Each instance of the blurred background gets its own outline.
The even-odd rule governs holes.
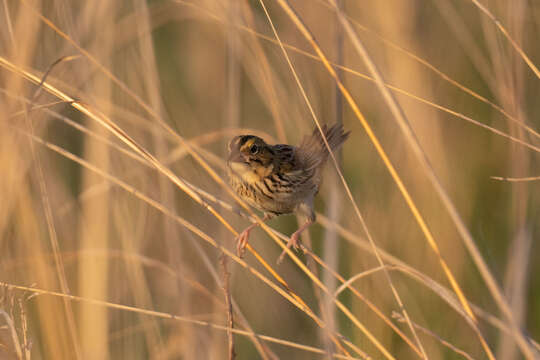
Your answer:
[[[437,255],[358,117],[337,90],[335,82],[281,0],[231,0],[123,1],[2,0],[0,8],[0,313],[0,359],[231,359],[231,344],[238,359],[297,359],[340,358],[518,359],[539,357],[540,325],[540,168],[538,160],[540,145],[539,58],[540,4],[532,0],[453,1],[435,0],[338,1],[342,23],[331,0],[295,0],[289,2],[333,66],[380,143],[417,208],[442,257]],[[281,266],[275,264],[281,249],[260,227],[252,233],[250,244],[312,312],[295,306],[276,279],[251,252],[244,255],[245,265],[235,258],[235,236],[225,224],[239,232],[250,223],[238,215],[239,206],[207,169],[225,181],[226,144],[234,135],[252,133],[272,142],[296,144],[315,127],[314,116],[321,123],[341,122],[352,133],[337,158],[362,220],[330,160],[316,204],[319,219],[303,240],[322,260],[298,253],[304,269],[287,257]],[[225,202],[194,200],[123,138],[27,77],[33,74],[101,119],[107,119],[190,187]],[[413,139],[404,136],[389,105],[374,82],[367,61],[376,66],[408,121],[423,152],[420,158],[412,149]],[[421,159],[426,157],[477,249],[471,252]],[[284,216],[268,222],[270,227],[288,236],[298,227],[295,216]],[[472,307],[476,321],[466,314],[441,263],[441,258]],[[297,82],[272,29],[270,18],[298,77]],[[228,337],[226,328],[232,313],[235,329],[247,331]],[[490,274],[482,274],[471,253],[478,255]],[[367,48],[369,60],[354,47],[353,39]],[[302,86],[313,110],[313,116],[298,85]],[[344,21],[351,25],[354,35],[345,32]],[[223,222],[205,206],[210,203]],[[369,237],[379,249],[375,257]],[[349,289],[339,287],[350,278]]]

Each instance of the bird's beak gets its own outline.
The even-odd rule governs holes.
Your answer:
[[[228,159],[228,162],[238,162],[242,163],[246,161],[245,160],[241,152],[235,149],[231,150],[233,151],[230,151]]]
[[[238,142],[240,137],[236,135],[228,144],[228,149],[229,153],[228,162],[244,162],[244,160],[241,153],[238,148]]]

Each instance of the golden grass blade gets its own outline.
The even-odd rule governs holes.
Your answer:
[[[149,106],[136,94],[130,89],[87,51],[81,47],[65,33],[58,28],[54,23],[37,11],[24,0],[19,0],[25,5],[48,26],[52,29],[60,36],[74,46],[90,61],[142,107],[153,117],[157,120],[160,125],[185,147],[188,151],[200,164],[217,183],[224,187],[233,198],[247,211],[252,213],[248,206],[242,201],[206,163],[197,153],[193,151],[183,138],[161,119],[155,111]],[[171,179],[178,186],[184,190],[181,181],[177,184],[174,176],[170,171],[159,164],[154,157],[133,141],[124,131],[102,114],[94,114],[85,106],[81,103],[76,103],[74,99],[61,92],[44,82],[45,88],[54,95],[72,103],[73,107],[95,120],[118,137],[125,143],[152,163],[165,175]],[[212,208],[208,208],[232,233],[236,232],[222,219],[218,213],[214,213]],[[261,227],[266,230],[269,230],[261,220],[260,223]],[[5,65],[9,63],[6,59],[2,59],[1,63]],[[26,78],[35,82],[32,75]],[[18,70],[10,64],[7,68]],[[197,196],[195,194],[188,192],[186,193],[191,196]]]
[[[231,226],[215,209],[205,202],[195,191],[163,165],[152,155],[134,141],[120,128],[103,114],[97,114],[86,105],[70,97],[46,82],[41,85],[50,93],[67,102],[73,107],[99,123],[111,132],[163,174],[187,194],[213,214],[225,227],[235,235],[238,234]],[[0,56],[0,65],[16,73],[37,84],[40,84],[40,79],[28,72],[15,66],[4,58]],[[291,294],[294,298],[300,299],[292,292],[287,284],[261,257],[257,257],[265,267]],[[243,204],[250,213],[252,213],[245,203]],[[263,228],[269,229],[262,221]],[[248,247],[251,252],[254,252],[254,248]],[[189,149],[191,148],[184,142],[185,147]],[[223,181],[220,178],[220,182],[224,185]]]
[[[144,165],[151,166],[143,158],[138,155],[131,152],[123,149],[112,143],[107,139],[99,136],[91,131],[89,131],[84,127],[75,123],[69,119],[63,117],[59,117],[64,121],[69,124],[91,136],[101,141],[105,142],[116,149],[138,161]],[[218,203],[222,206],[224,206],[224,203],[207,193],[199,189],[190,183],[186,182],[186,184],[206,198],[214,202],[214,203]],[[206,141],[214,138],[215,136],[211,134],[207,134],[202,136],[202,140]],[[193,145],[197,144],[197,139],[193,139],[189,142]],[[232,210],[231,206],[225,203],[227,210]],[[171,156],[172,159],[176,159],[177,155],[173,153]],[[94,195],[97,193],[91,189],[87,189]],[[392,324],[386,319],[384,320],[389,324]],[[378,311],[378,315],[380,316],[383,314]],[[397,334],[400,334],[399,329]],[[394,327],[395,331],[398,329]],[[417,351],[415,347],[412,348]],[[167,164],[170,161],[166,161]],[[318,261],[321,262],[320,258]],[[404,338],[406,341],[408,340]],[[255,221],[254,219],[251,220]]]
[[[207,299],[225,309],[225,304],[223,300],[219,298],[206,288],[203,284],[196,280],[191,278],[166,264],[161,261],[136,253],[128,253],[125,251],[107,249],[109,250],[80,250],[76,252],[65,252],[61,255],[67,262],[77,260],[82,257],[106,257],[110,259],[121,259],[126,262],[136,262],[147,268],[155,269],[173,279],[181,281],[200,296]],[[233,299],[232,300],[235,313],[239,314],[240,318],[235,321],[253,334],[250,338],[255,344],[254,344],[259,350],[261,344],[255,333]],[[212,274],[217,283],[219,283],[219,277],[214,266],[203,251],[200,246],[196,248],[203,257],[203,262]],[[13,264],[7,263],[4,264],[5,269],[11,267],[16,268],[23,261],[27,262],[35,260],[31,258],[25,259],[15,259],[10,262]],[[261,358],[268,359],[265,353],[260,351]],[[193,245],[199,245],[197,241]]]
[[[529,359],[533,359],[534,355],[527,341],[518,326],[511,310],[503,294],[476,245],[470,233],[452,201],[443,187],[430,162],[418,141],[402,109],[385,86],[381,75],[347,19],[337,7],[334,0],[328,0],[333,3],[339,19],[358,53],[363,60],[373,76],[377,81],[377,85],[391,111],[403,134],[423,168],[425,173],[448,212],[481,275],[496,303],[514,329],[514,337],[524,355]],[[476,321],[475,317],[454,277],[446,265],[434,240],[432,246],[439,259],[445,271],[467,313]],[[481,341],[489,357],[494,358],[484,338],[478,333]]]
[[[141,156],[194,200],[205,208],[213,215],[230,231],[236,236],[238,234],[224,218],[195,191],[165,166],[160,161],[138,144],[116,124],[103,114],[83,103],[72,98],[45,81],[42,87],[55,96],[69,103],[73,107],[97,122],[111,132],[129,147]],[[252,211],[224,182],[190,146],[183,138],[173,132],[169,126],[165,127],[179,140],[219,185],[223,186],[244,209],[260,223],[261,228],[265,230],[276,243],[284,249],[305,274],[309,276],[312,281],[325,292],[329,292],[321,282],[298,258],[294,253],[273,234],[271,230],[261,219],[254,215]],[[255,257],[272,275],[295,301],[296,305],[312,318],[323,329],[326,325],[313,312],[298,295],[293,292],[285,281],[248,243],[247,248]],[[390,354],[376,339],[368,330],[344,304],[336,300],[336,305],[388,358],[393,358]],[[12,64],[6,59],[0,56],[0,65],[35,83],[41,82],[36,76]],[[337,337],[331,334],[334,342],[339,341]],[[355,346],[348,342],[348,346]],[[159,123],[164,126],[163,122]]]
[[[282,44],[281,46],[282,50],[296,82],[309,109],[313,119],[322,135],[322,137],[333,161],[336,169],[357,216],[361,223],[363,229],[372,245],[375,256],[380,266],[384,268],[384,264],[379,254],[365,222],[361,214],[347,183],[342,174],[336,159],[327,141],[324,136],[324,133],[308,98],[295,70]],[[290,8],[289,4],[284,1],[279,1],[280,5],[291,17],[297,26],[302,25],[301,32],[310,37],[307,39],[314,43],[314,39],[295,12]],[[398,305],[403,312],[406,319],[410,319],[409,318],[402,301],[388,273],[383,270],[393,295]],[[427,358],[426,354],[413,326],[409,320],[409,327],[414,336],[423,358]],[[264,4],[263,0],[259,0],[271,25],[277,41],[281,43],[278,35]],[[333,75],[338,85],[342,84],[334,70]],[[343,91],[340,85],[340,90]]]
[[[21,343],[19,339],[15,325],[11,317],[8,313],[1,309],[0,310],[0,316],[4,316],[4,320],[7,325],[6,326],[2,326],[2,328],[7,328],[11,337],[12,342],[15,349],[15,353],[18,359],[22,360],[23,359],[23,353]]]
[[[433,332],[415,323],[412,324],[419,330],[435,339],[443,345],[447,347],[456,353],[460,355],[468,360],[474,360],[469,354],[453,345],[453,344],[443,339],[439,336]],[[405,319],[401,316],[402,315],[394,311],[395,317],[396,319],[401,322],[405,322]]]
[[[394,256],[379,248],[378,250],[381,255],[390,265],[387,265],[388,269],[393,271],[397,270],[409,276],[429,289],[447,303],[461,316],[466,320],[468,324],[474,326],[470,319],[459,304],[459,301],[451,291],[426,275]],[[373,252],[372,248],[368,241],[360,238],[356,235],[337,224],[331,222],[321,214],[317,214],[317,221],[327,227],[334,227],[343,238],[367,252]],[[471,307],[476,315],[484,320],[492,326],[510,335],[512,331],[507,324],[471,302]],[[357,278],[350,278],[354,281],[365,276],[375,273],[376,268],[371,271],[360,274]],[[527,339],[540,353],[540,345],[534,339],[529,338]],[[353,290],[352,283],[348,283],[347,289]]]
[[[234,298],[231,298],[234,311],[240,319],[241,325],[246,329],[251,332],[252,336],[250,338],[260,355],[262,359],[267,360],[273,360],[277,359],[274,353],[267,347],[256,337],[255,332],[250,325],[248,320],[242,311],[237,303]],[[203,262],[212,276],[216,284],[221,287],[224,285],[220,278],[214,262],[210,259],[208,255],[203,249],[200,243],[196,241],[192,241],[193,244],[200,256]]]
[[[287,139],[284,121],[288,115],[287,110],[281,107],[278,94],[284,91],[283,86],[278,82],[279,78],[273,69],[259,41],[253,41],[243,45],[249,47],[249,51],[251,51],[258,61],[254,64],[245,61],[242,63],[247,70],[261,75],[258,76],[264,80],[255,83],[260,83],[264,91],[263,96],[264,101],[268,103],[267,106],[271,112],[277,137],[281,143],[286,143]],[[242,1],[242,8],[246,23],[253,27],[255,26],[255,17],[248,2]],[[242,27],[238,27],[236,22],[228,22],[231,28],[242,31]]]
[[[179,216],[174,214],[157,202],[149,198],[136,190],[127,184],[106,173],[82,159],[53,144],[44,141],[32,135],[27,135],[37,142],[67,158],[74,161],[95,172],[129,192],[135,196],[174,220],[201,238],[224,253],[280,294],[313,319],[320,327],[324,328],[325,324],[305,303],[302,299],[292,292],[287,285],[280,284],[284,289],[276,285],[263,275],[240,258],[219,244],[199,229]],[[383,349],[383,347],[342,303],[336,301],[339,308],[358,326],[363,330],[374,344]],[[266,264],[265,268],[270,271],[273,276],[279,276],[274,271],[258,253],[248,244],[247,249],[251,248],[252,253],[255,257],[263,266]],[[342,336],[331,335],[334,340],[340,339],[359,354],[364,354],[361,350],[349,341],[345,340]]]
[[[131,148],[141,155],[187,194],[213,214],[224,226],[235,235],[239,234],[211,206],[207,204],[181,180],[165,167],[152,155],[134,141],[119,127],[102,114],[96,114],[84,104],[68,96],[44,81],[42,86],[52,94],[68,102],[75,108],[99,123],[111,132]],[[188,151],[200,164],[216,182],[226,189],[231,196],[249,213],[254,216],[252,210],[238,197],[197,153],[192,150],[182,137],[160,119],[154,111],[107,69],[102,65],[88,52],[82,48],[48,19],[25,2],[25,0],[20,0],[26,5],[48,26],[78,49],[81,53],[93,63],[124,91],[134,99],[151,115],[158,120],[159,124],[184,145]],[[307,308],[304,302],[291,290],[287,284],[267,262],[248,244],[247,248],[256,258],[281,284],[295,298]],[[14,66],[4,58],[0,57],[0,64],[36,83],[36,77],[25,71]],[[262,220],[255,216],[261,227],[272,237],[270,229]],[[322,286],[317,279],[297,259],[297,264],[301,264],[301,269]],[[274,236],[273,240],[285,249],[287,248]],[[289,254],[293,253],[289,249]]]
[[[227,267],[227,258],[222,254],[219,259],[223,274],[223,289],[226,305],[227,320],[228,354],[228,359],[233,360],[236,358],[235,345],[234,337],[232,331],[234,328],[233,306],[232,308],[229,280],[230,278],[230,273]]]
[[[281,294],[286,294],[286,298],[290,300],[294,304],[301,309],[306,309],[302,303],[297,302],[295,298],[287,292],[278,287],[256,270],[248,265],[245,261],[241,259],[225,248],[220,245],[214,240],[203,232],[182,218],[172,213],[157,202],[144,195],[129,185],[94,166],[82,159],[53,144],[49,143],[31,135],[26,135],[31,137],[35,141],[45,146],[51,150],[69,159],[78,163],[88,169],[97,173],[109,181],[114,183],[147,203],[168,216],[174,219],[193,233],[231,257],[238,263],[247,269],[272,287]]]
[[[488,100],[488,99],[453,79],[422,58],[402,48],[361,25],[357,22],[347,16],[348,19],[361,29],[367,31],[374,35],[387,45],[398,50],[404,54],[412,58],[432,71],[442,79],[494,109],[506,118],[535,137],[540,138],[540,133],[530,126],[510,114],[500,106]],[[395,92],[461,119],[483,128],[497,135],[524,146],[536,152],[540,152],[540,148],[515,137],[463,114],[424,98],[413,94],[401,88],[385,82],[385,86]],[[195,9],[211,19],[221,23],[228,24],[225,20],[194,3],[191,3],[185,0],[174,0],[175,2],[189,7]],[[372,82],[376,81],[373,77],[337,63],[329,61],[332,66],[354,76],[359,77]],[[258,32],[249,27],[242,25],[236,25],[236,27],[252,35],[274,44],[279,45],[279,41]],[[319,62],[323,62],[318,56],[286,43],[282,43],[284,47],[290,50]]]
[[[333,276],[342,283],[339,288],[337,288],[332,297],[337,298],[342,291],[348,288],[354,295],[356,297],[363,302],[380,318],[399,336],[411,347],[420,358],[424,355],[416,345],[398,328],[391,322],[389,318],[382,313],[375,305],[361,294],[356,288],[352,287],[353,282],[362,277],[373,274],[375,272],[383,270],[383,267],[378,267],[354,276],[350,279],[346,280],[338,273],[325,264],[318,256],[309,250],[305,249],[303,250],[316,261],[320,265]]]
[[[328,228],[335,228],[342,237],[356,245],[362,245],[353,234],[347,231],[338,225],[328,221],[324,215],[318,213],[317,217],[318,221]],[[357,292],[354,288],[347,286],[358,298],[370,306],[374,311],[379,316],[393,328],[405,341],[409,341],[392,323],[388,321],[386,317],[379,312],[373,305]],[[188,183],[188,185],[193,187],[194,190],[198,192],[208,200],[218,204],[229,211],[234,211],[232,206],[216,198],[212,195],[205,192]],[[405,269],[407,265],[388,254],[381,249],[378,249],[382,256],[387,261],[393,264],[397,264]],[[338,277],[342,282],[346,282],[339,274],[332,271],[312,253],[308,251],[309,255],[314,257],[317,262],[328,270],[333,272],[334,276]],[[367,251],[372,251],[371,245],[367,244],[363,249]],[[502,325],[498,323],[494,323],[495,320],[490,320],[492,324],[501,328]],[[347,281],[348,285],[357,278],[353,278]],[[140,159],[137,155],[133,155],[135,159]],[[91,131],[88,135],[95,136]],[[344,288],[345,284],[341,286],[340,291]],[[286,237],[281,236],[286,242]],[[480,309],[475,310],[475,312],[479,311]],[[141,160],[143,164],[147,164]],[[482,317],[486,317],[485,313]],[[416,348],[412,345],[414,350]],[[194,139],[189,142],[196,140]]]
[[[511,115],[502,107],[489,100],[483,96],[455,80],[424,59],[382,36],[373,30],[361,24],[350,16],[346,14],[343,14],[356,28],[372,35],[387,46],[414,60],[428,69],[445,81],[482,102],[488,105],[508,119],[536,137],[540,138],[540,134],[530,126]],[[333,9],[332,5],[328,3],[328,0],[316,0],[323,5],[331,9]],[[396,90],[389,84],[385,85],[391,89]],[[333,62],[332,65],[337,66]],[[352,70],[344,70],[348,72]],[[373,81],[371,77],[368,78]]]
[[[510,182],[529,182],[536,181],[540,180],[540,176],[528,177],[517,178],[509,177],[505,177],[491,176],[490,178],[494,180]]]
[[[75,60],[80,58],[80,56],[78,55],[73,55],[71,56],[65,56],[61,57],[52,63],[47,69],[41,79],[41,80],[36,89],[30,100],[30,103],[33,103],[38,97],[41,91],[41,87],[48,77],[54,68],[59,64],[63,62],[67,62]],[[32,110],[34,109],[30,109],[30,111]]]
[[[62,298],[73,301],[96,305],[118,310],[142,314],[153,317],[173,320],[182,322],[188,324],[196,325],[222,331],[230,331],[236,334],[248,337],[252,335],[250,332],[207,322],[183,316],[135,307],[99,300],[81,297],[38,288],[0,282],[0,287],[12,290],[18,290],[41,296],[50,296]],[[256,337],[264,341],[270,342],[313,353],[323,355],[329,355],[334,358],[348,360],[359,360],[359,358],[341,355],[342,354],[327,354],[324,350],[311,346],[303,345],[298,343],[260,334],[255,334]]]
[[[338,269],[343,262],[340,256],[340,249],[338,245],[338,233],[333,229],[325,229],[323,240],[322,258],[329,268]],[[326,211],[329,218],[336,222],[341,218],[343,202],[340,197],[339,180],[335,173],[331,173],[330,178],[327,182],[330,186],[330,192],[327,197],[328,206]],[[333,88],[332,112],[334,116],[331,122],[343,127],[344,114],[343,97],[336,84]],[[342,30],[337,21],[333,24],[334,30],[333,39],[335,43],[333,51],[336,57],[336,62],[342,64],[345,62],[344,41],[344,35]],[[334,329],[338,326],[337,312],[331,298],[327,296],[322,299],[321,303],[322,313],[327,315],[329,325]],[[328,289],[330,293],[334,293],[337,286],[337,278],[327,270],[322,271],[322,280]],[[340,148],[334,151],[340,168],[343,169],[343,150]],[[338,6],[343,9],[345,5],[343,0],[338,0]],[[343,79],[343,71],[338,69],[338,76]],[[314,268],[316,268],[315,262],[311,262]],[[312,248],[311,241],[308,246]],[[415,352],[417,347],[412,347]]]
[[[314,48],[325,65],[328,71],[338,84],[353,111],[362,124],[369,137],[393,178],[422,230],[429,244],[437,255],[442,268],[464,307],[472,318],[475,318],[464,295],[455,278],[445,261],[441,256],[438,246],[432,234],[400,178],[372,130],[348,91],[337,77],[334,69],[332,68],[323,52],[317,44],[313,36],[305,26],[301,20],[290,6],[286,0],[278,0],[279,3],[303,35]],[[477,328],[477,334],[483,347],[489,355],[491,353],[489,346]]]
[[[138,155],[122,148],[111,142],[107,139],[100,136],[67,118],[56,115],[68,124],[101,141],[106,143],[126,155],[138,161],[145,166],[151,166]],[[420,355],[419,351],[401,331],[397,328],[370,302],[353,289],[351,289],[358,298],[365,303],[395,331],[399,335]],[[186,184],[206,199],[213,202],[230,211],[235,212],[232,206],[218,199],[212,195],[203,191],[187,181]],[[213,140],[217,134],[206,134],[189,140],[192,145],[197,147],[203,144],[207,141]],[[343,282],[345,281],[338,273],[332,270],[318,257],[307,249],[303,249],[309,254],[322,266],[336,278]],[[165,164],[178,159],[179,153],[174,151],[165,162]],[[100,193],[104,190],[104,186],[96,185],[100,187],[100,191],[96,193],[94,186],[84,191],[95,195]],[[286,236],[275,233],[279,236],[286,241]],[[256,219],[250,218],[251,222]],[[334,298],[338,294],[334,294]],[[109,182],[104,183],[109,185]]]
[[[540,71],[527,55],[524,51],[510,35],[506,29],[496,17],[490,12],[488,8],[483,5],[477,0],[470,0],[473,4],[493,22],[496,27],[510,43],[515,50],[522,59],[537,77],[540,78]]]
[[[383,266],[382,260],[378,254],[376,247],[370,235],[362,216],[349,188],[343,176],[333,153],[324,135],[324,133],[309,100],[302,84],[282,44],[281,47],[282,51],[297,84],[308,107],[311,115],[317,127],[321,133],[323,139],[333,161],[336,169],[345,189],[358,217],[362,224],[364,230],[373,245],[374,252],[378,262]],[[388,274],[385,272],[388,283],[397,302],[407,318],[408,318],[402,302]],[[275,27],[267,10],[263,0],[259,0],[260,3],[271,26],[277,41],[281,44],[281,41]],[[411,324],[411,330],[414,334],[423,357],[427,358],[422,346],[415,333],[414,329]],[[329,293],[327,287],[320,283],[320,287],[325,293]],[[336,300],[338,307],[340,303]],[[345,308],[341,310],[345,312]],[[349,312],[347,308],[346,313]],[[385,353],[386,356],[390,355]]]
[[[342,237],[356,245],[362,245],[355,236],[338,225],[328,221],[324,215],[318,214],[317,219],[326,227],[336,229]],[[190,184],[192,187],[208,200],[218,204],[229,211],[234,211],[232,206],[197,188]],[[354,277],[347,282],[347,288],[351,289],[356,296],[370,306],[386,322],[392,327],[395,328],[392,323],[387,320],[385,316],[380,313],[370,302],[366,302],[366,299],[350,286],[351,282],[357,279],[359,277]],[[408,266],[402,262],[384,252],[384,250],[378,249],[382,256],[387,261],[393,264],[396,264],[403,268],[407,268]],[[485,317],[492,324],[504,331],[504,325],[485,314],[481,312],[480,313],[484,319]],[[371,245],[367,244],[362,248],[368,251],[372,251]],[[403,337],[405,341],[408,341],[404,335],[396,328],[396,332]],[[340,278],[339,274],[333,272],[343,283],[346,279]],[[323,266],[326,266],[317,257],[316,261]],[[475,313],[477,313],[482,310],[474,306],[475,310]],[[308,251],[309,256],[315,256],[314,254]],[[340,291],[346,286],[343,284]],[[282,237],[286,242],[286,237],[282,236]],[[409,273],[417,271],[409,270]],[[327,270],[332,271],[326,267],[325,267]],[[138,158],[136,154],[134,158]]]
[[[131,96],[138,104],[150,114],[155,115],[155,113],[143,100],[121,81],[110,71],[98,61],[87,51],[81,47],[64,32],[59,29],[54,23],[44,16],[25,0],[20,0],[20,2],[44,23],[56,32],[56,33],[67,41],[77,49],[83,56],[94,64],[98,69],[104,73],[118,86],[125,92]]]
[[[39,153],[35,148],[34,142],[29,139],[30,150],[37,174],[37,179],[39,187],[40,195],[46,222],[50,244],[54,257],[54,261],[60,287],[63,293],[71,294],[67,279],[64,264],[59,252],[61,252],[50,200],[49,197],[49,191],[46,184],[44,173]],[[77,359],[82,359],[82,352],[74,316],[74,312],[69,301],[64,300],[63,305],[69,329],[69,336]],[[26,125],[29,130],[30,134],[34,135],[35,131],[32,120],[29,117],[26,105],[23,104],[25,114],[24,114]],[[39,92],[41,85],[45,80],[45,78],[54,65],[60,62],[61,60],[52,64],[41,80],[37,90],[34,94],[33,98],[35,98]]]
[[[386,316],[356,290],[347,286],[361,301],[364,302],[395,331],[400,336],[420,355],[422,355],[413,343],[396,327],[393,324]],[[208,201],[218,204],[223,208],[231,212],[237,213],[236,212],[233,207],[229,204],[202,190],[190,183],[185,182]],[[318,257],[308,249],[304,248],[305,252],[315,259],[316,262],[332,274],[337,279],[343,283],[345,280],[336,272],[332,270]],[[213,138],[213,136],[208,135],[188,140],[195,146],[199,146],[203,144],[197,140],[200,139],[203,143],[209,138]],[[177,160],[177,155],[173,152],[165,162],[168,163],[171,161]],[[142,164],[150,166],[139,157],[133,153],[134,158],[139,160]],[[287,238],[283,235],[276,232],[274,233],[281,238],[286,243]],[[318,216],[319,222],[326,219],[323,215],[319,214]],[[253,222],[257,221],[241,213],[240,214]],[[336,227],[334,226],[327,225],[328,228],[336,229]],[[338,233],[342,234],[342,230],[337,228]],[[88,134],[92,136],[96,135],[92,133]],[[334,299],[338,294],[334,294]],[[94,193],[91,189],[87,190]],[[221,162],[219,165],[224,166]],[[128,154],[132,154],[129,150]]]

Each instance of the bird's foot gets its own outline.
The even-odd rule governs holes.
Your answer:
[[[292,246],[295,250],[299,251],[301,247],[300,231],[296,231],[296,232],[292,234],[289,241],[290,245],[288,244],[289,249]]]
[[[299,237],[300,236],[300,232],[298,231],[294,233],[293,233],[288,242],[286,248],[282,252],[277,261],[277,264],[280,264],[283,260],[285,256],[286,252],[286,249],[289,249],[292,247],[296,250],[300,250],[301,241]]]
[[[256,227],[260,224],[256,222],[249,226],[238,235],[236,239],[237,241],[237,255],[241,258],[242,258],[245,251],[246,245],[247,247],[250,232]],[[263,222],[270,218],[270,214],[265,214],[262,220]]]
[[[249,236],[249,234],[251,230],[250,228],[247,228],[238,235],[236,239],[237,241],[237,254],[241,259],[243,256],[248,242]]]

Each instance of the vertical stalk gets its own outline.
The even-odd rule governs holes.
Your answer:
[[[323,244],[323,251],[322,256],[325,263],[332,269],[339,269],[339,248],[337,232],[333,227],[326,228]],[[328,196],[328,210],[327,215],[330,220],[337,223],[339,222],[341,203],[340,204],[338,179],[334,171],[329,176],[330,192]],[[342,28],[339,22],[336,19],[334,32],[336,59],[336,63],[342,66],[344,65],[344,57],[343,48],[344,40]],[[336,124],[343,124],[343,100],[342,95],[337,84],[333,87],[334,97],[334,111]],[[332,300],[326,295],[324,301],[325,312],[327,315],[327,322],[328,326],[331,331],[336,331],[337,326],[336,319],[336,309]],[[326,270],[322,274],[322,280],[331,294],[335,293],[337,282],[336,278]],[[335,152],[337,163],[341,168],[342,162],[341,148]],[[344,7],[343,0],[337,0],[337,5],[340,10],[344,11]],[[336,69],[338,78],[342,81],[343,71],[339,68]],[[328,347],[332,344],[326,343],[327,351],[331,351]]]

